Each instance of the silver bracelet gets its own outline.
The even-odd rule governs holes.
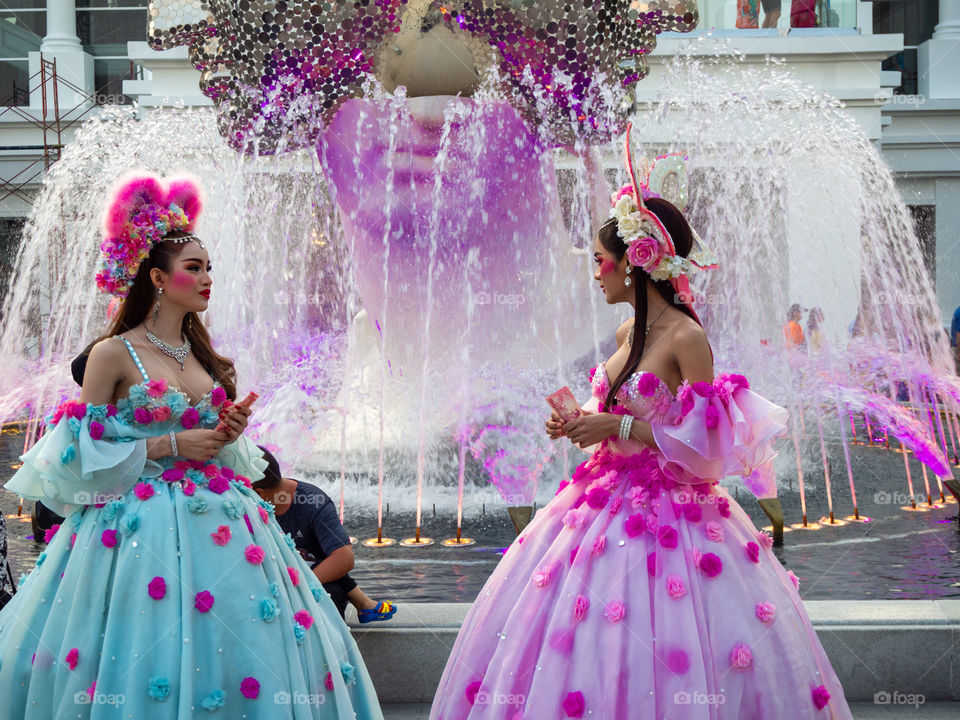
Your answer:
[[[634,418],[632,415],[626,414],[622,417],[618,436],[622,440],[629,440]]]
[[[169,436],[171,444],[171,454],[174,458],[178,456],[178,449],[174,431],[170,431]]]

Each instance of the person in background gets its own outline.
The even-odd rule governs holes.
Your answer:
[[[952,317],[950,332],[950,341],[951,353],[955,363],[955,371],[960,376],[960,307],[957,307]]]
[[[737,0],[737,12],[736,27],[740,29],[758,29],[759,13],[758,0]],[[781,0],[761,0],[764,13],[762,28],[767,29],[776,27],[781,14]]]
[[[812,352],[818,352],[822,349],[824,342],[824,336],[822,327],[824,320],[824,315],[821,307],[814,307],[810,309],[807,320],[807,337],[809,341],[809,347]]]
[[[802,346],[805,342],[803,330],[800,323],[804,309],[797,302],[791,305],[787,315],[787,322],[783,327],[784,336],[785,342],[788,348],[793,348]]]
[[[5,519],[2,513],[0,513],[0,608],[4,607],[12,598],[16,590],[16,585],[7,558],[7,539]]]
[[[817,0],[793,0],[791,6],[791,28],[810,28],[817,27]]]
[[[376,601],[367,596],[348,573],[354,566],[354,555],[349,538],[340,521],[333,502],[320,488],[283,477],[276,457],[265,448],[260,446],[268,465],[261,480],[253,483],[253,488],[262,498],[275,506],[275,517],[282,530],[292,537],[298,550],[307,561],[343,617],[348,601],[355,606],[361,623],[388,620],[395,614],[397,607],[388,601]]]

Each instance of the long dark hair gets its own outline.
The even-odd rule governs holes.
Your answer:
[[[150,276],[151,269],[156,268],[169,274],[173,260],[183,248],[183,244],[171,242],[159,242],[154,244],[147,259],[142,262],[127,297],[121,304],[116,316],[105,334],[92,343],[90,347],[99,341],[131,330],[145,321],[155,302],[155,289]],[[202,365],[222,386],[231,400],[236,400],[236,373],[232,361],[214,352],[209,334],[195,312],[185,314],[181,328],[181,334],[191,342],[191,351]],[[171,233],[170,240],[187,233]]]
[[[635,312],[634,339],[625,365],[612,384],[604,405],[608,408],[616,404],[616,395],[623,383],[637,369],[644,351],[646,334],[643,330],[646,326],[648,311],[646,288],[646,281],[650,281],[666,302],[680,310],[699,323],[699,321],[686,304],[680,302],[673,287],[668,280],[653,281],[643,270],[637,268],[632,275],[635,295]],[[656,215],[669,233],[678,256],[686,257],[693,245],[693,234],[685,217],[672,203],[659,198],[652,198],[644,202],[647,208]],[[628,246],[617,234],[617,221],[613,217],[599,229],[599,239],[604,248],[615,256],[618,262],[624,257]]]

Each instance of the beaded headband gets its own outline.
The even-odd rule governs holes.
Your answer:
[[[200,190],[196,182],[188,178],[180,178],[163,181],[151,175],[137,175],[125,179],[113,190],[104,223],[104,238],[101,244],[101,269],[96,276],[96,284],[101,291],[121,298],[126,297],[142,262],[148,257],[151,249],[158,242],[168,241],[180,244],[193,241],[203,244],[192,232],[202,208]],[[171,238],[167,236],[180,232],[192,233],[183,237]]]

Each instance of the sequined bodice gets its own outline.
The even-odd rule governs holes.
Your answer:
[[[616,396],[618,403],[611,412],[620,413],[627,412],[639,419],[647,421],[661,419],[674,402],[674,395],[660,378],[648,371],[640,371],[632,374],[620,387]],[[610,386],[606,371],[605,363],[601,362],[597,367],[591,380],[592,393],[601,403],[605,402]]]

